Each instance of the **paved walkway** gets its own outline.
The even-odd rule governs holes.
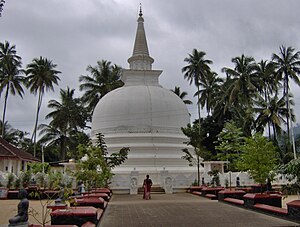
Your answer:
[[[226,204],[186,193],[179,193],[177,194],[153,194],[151,200],[143,200],[140,195],[113,195],[113,196],[101,220],[100,227],[138,227],[143,226],[160,227],[191,227],[195,226],[208,227],[249,227],[247,226],[255,227],[268,226],[272,227],[287,226],[300,226],[299,223],[296,223],[282,219]]]

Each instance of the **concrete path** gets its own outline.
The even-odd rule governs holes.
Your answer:
[[[299,223],[292,222],[242,208],[237,207],[186,193],[180,193],[176,194],[153,194],[151,200],[143,200],[141,195],[113,195],[113,196],[104,214],[100,223],[100,227],[143,227],[147,226],[155,227],[159,226],[164,227],[191,227],[195,226],[208,227],[245,227],[249,226],[254,227],[269,226],[267,227],[292,226],[300,226]]]

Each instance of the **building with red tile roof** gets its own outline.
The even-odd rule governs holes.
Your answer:
[[[20,172],[21,171],[25,171],[27,168],[27,164],[33,162],[39,162],[40,160],[36,158],[32,155],[31,154],[20,149],[12,145],[5,140],[1,138],[0,139],[0,171],[9,173],[13,173],[18,176]]]

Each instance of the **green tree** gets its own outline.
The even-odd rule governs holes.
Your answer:
[[[172,92],[176,94],[179,98],[181,98],[184,103],[188,105],[192,104],[192,101],[187,99],[185,99],[188,94],[188,93],[184,91],[182,93],[180,87],[175,86],[174,90],[171,89]]]
[[[82,75],[79,78],[79,82],[81,82],[80,87],[80,91],[86,91],[83,95],[83,100],[88,106],[92,114],[94,109],[101,98],[109,92],[124,85],[120,78],[121,76],[121,67],[116,65],[117,64],[111,65],[110,61],[103,60],[101,61],[97,61],[97,65],[93,66],[89,65],[86,70],[91,74],[86,76]]]
[[[0,43],[0,98],[3,91],[5,92],[4,99],[4,104],[2,116],[2,122],[6,123],[5,122],[8,96],[9,94],[14,95],[18,94],[22,99],[23,97],[24,91],[22,87],[22,83],[24,82],[24,77],[20,75],[24,72],[21,68],[22,64],[21,57],[17,55],[16,49],[16,45],[10,45],[9,41],[5,41],[5,43]],[[2,127],[1,136],[4,137],[5,131],[5,127]]]
[[[272,142],[269,141],[263,136],[259,133],[256,133],[253,137],[246,138],[245,143],[241,148],[242,152],[238,161],[237,166],[240,171],[247,171],[254,180],[256,182],[260,184],[264,184],[267,178],[272,178],[272,174],[271,171],[273,171],[277,165],[276,149]]]
[[[40,109],[42,104],[43,94],[44,96],[45,91],[54,91],[54,84],[58,85],[59,78],[57,75],[62,72],[55,70],[57,65],[50,60],[46,58],[41,57],[39,58],[34,58],[32,62],[27,65],[26,74],[27,74],[26,81],[26,85],[34,95],[38,95],[36,115],[35,123],[32,138],[34,141],[34,156],[36,156],[36,142],[38,122]]]
[[[296,189],[299,194],[300,188],[300,159],[298,158],[290,161],[286,164],[279,167],[279,172],[283,174],[287,175],[289,181],[290,181],[294,182],[294,186],[293,184],[290,188],[287,187],[287,189],[297,188]]]
[[[245,138],[241,129],[237,127],[235,123],[232,121],[225,123],[225,124],[223,129],[218,136],[218,146],[215,148],[223,153],[218,154],[219,158],[224,161],[228,161],[227,170],[232,171],[236,171],[236,163],[240,156],[241,151],[241,147],[243,144],[245,140]]]
[[[108,154],[107,147],[104,140],[104,136],[101,133],[97,134],[97,139],[96,146],[91,145],[87,146],[85,145],[81,145],[78,147],[79,151],[82,155],[87,155],[87,159],[80,162],[78,170],[76,173],[77,180],[80,180],[84,182],[88,189],[88,190],[92,187],[107,187],[113,175],[111,171],[114,167],[121,165],[127,158],[128,153],[130,148],[123,147],[120,151],[116,153]]]
[[[192,166],[196,163],[197,169],[197,184],[199,187],[200,183],[200,170],[201,162],[204,160],[209,159],[210,155],[209,153],[203,145],[202,147],[202,143],[204,136],[202,132],[199,137],[199,123],[197,119],[193,124],[194,125],[188,124],[186,128],[181,128],[182,132],[189,138],[189,140],[186,145],[191,145],[194,149],[192,154],[187,148],[183,149],[182,150],[185,155],[181,157],[188,161],[191,167]]]

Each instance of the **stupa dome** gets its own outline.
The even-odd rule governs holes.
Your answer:
[[[92,127],[94,133],[100,132],[104,134],[109,133],[180,133],[182,127],[186,126],[189,122],[189,115],[186,106],[179,97],[169,90],[157,85],[129,85],[125,82],[126,85],[107,94],[100,100],[94,111]],[[143,80],[142,75],[140,80]]]

